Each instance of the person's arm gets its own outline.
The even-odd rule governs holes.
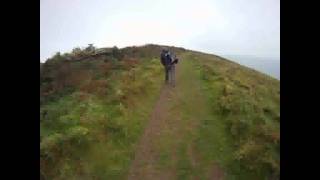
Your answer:
[[[173,64],[177,64],[178,62],[178,58],[174,58],[176,59],[171,63]]]

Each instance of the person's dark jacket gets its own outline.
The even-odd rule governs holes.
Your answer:
[[[169,53],[164,51],[162,51],[161,54],[161,62],[163,66],[166,66],[171,65],[172,59]]]
[[[167,53],[166,56],[166,60],[165,64],[167,65],[171,65],[172,59],[169,53]]]

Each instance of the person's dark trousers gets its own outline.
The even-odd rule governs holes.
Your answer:
[[[165,66],[165,83],[168,83],[169,79],[169,75],[170,67],[169,66]]]

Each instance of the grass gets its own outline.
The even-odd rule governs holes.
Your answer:
[[[278,97],[270,92],[277,92],[278,84],[274,83],[271,78],[269,83],[264,83],[254,89],[247,89],[254,85],[259,84],[248,78],[242,73],[248,73],[235,65],[224,62],[220,62],[215,57],[213,60],[207,57],[197,56],[191,53],[186,53],[181,56],[182,61],[179,65],[179,71],[177,75],[177,87],[173,90],[175,95],[173,97],[169,118],[174,119],[182,119],[173,126],[178,126],[180,130],[166,130],[159,142],[160,161],[160,166],[163,170],[171,168],[176,169],[178,179],[209,179],[214,164],[218,165],[224,172],[226,179],[262,179],[273,176],[272,172],[277,172],[277,165],[270,170],[270,164],[278,164],[279,152],[276,147],[277,143],[269,142],[266,137],[258,138],[255,131],[261,132],[260,125],[265,125],[269,128],[266,133],[279,133],[279,122],[275,119],[279,118],[279,105]],[[271,163],[266,166],[266,161],[262,160],[255,161],[249,158],[258,158],[266,153]],[[254,150],[245,151],[246,143],[251,142],[255,142],[249,148],[258,148],[256,153]],[[234,73],[238,76],[229,76],[225,73],[230,72],[229,68],[238,69]],[[168,149],[176,148],[176,158]],[[257,81],[270,80],[261,75]],[[225,97],[230,98],[230,101],[222,102]],[[256,142],[263,144],[259,150]],[[238,158],[240,153],[243,158]],[[252,90],[255,94],[252,98]],[[264,147],[270,147],[269,150]],[[252,169],[248,168],[249,165]]]
[[[155,150],[158,154],[156,167],[158,171],[166,172],[170,171],[175,172],[176,179],[211,179],[213,167],[218,166],[225,175],[225,179],[259,179],[274,178],[279,179],[280,167],[280,84],[278,80],[255,71],[223,59],[217,56],[177,49],[177,53],[180,60],[177,72],[177,86],[171,90],[171,98],[165,105],[169,107],[167,123],[155,143]],[[158,58],[160,47],[153,45],[143,47],[122,48],[124,60],[113,58],[109,61],[105,59],[70,63],[70,72],[78,72],[78,77],[59,66],[66,65],[55,59],[51,71],[48,71],[40,87],[46,91],[41,96],[40,118],[41,174],[49,179],[77,179],[81,177],[87,179],[126,179],[135,151],[136,145],[148,121],[149,116],[159,95],[162,83],[162,68]],[[58,76],[60,71],[65,74],[71,73],[66,80],[59,79],[51,81],[52,77]],[[70,83],[70,86],[59,86],[59,83]]]
[[[190,101],[182,108],[185,119],[187,119],[197,125],[189,129],[186,139],[190,140],[185,142],[182,149],[186,149],[189,145],[193,146],[194,151],[192,156],[197,156],[196,161],[198,161],[196,167],[186,166],[190,168],[185,172],[186,176],[189,173],[189,178],[193,179],[191,175],[195,175],[202,179],[208,178],[208,172],[213,163],[218,163],[223,167],[225,162],[231,157],[230,144],[227,138],[228,137],[220,117],[216,114],[212,112],[209,100],[213,100],[218,95],[219,89],[219,84],[209,84],[215,89],[214,94],[210,94],[205,91],[205,87],[203,83],[200,79],[201,75],[200,69],[196,65],[193,59],[188,54],[184,58],[184,64],[181,64],[184,73],[181,75],[187,85],[181,87],[180,91],[187,94],[182,94],[183,99]],[[187,162],[185,159],[189,159],[187,165],[192,161],[190,158],[191,154],[185,155],[180,153],[182,162]],[[180,163],[182,167],[184,163]],[[193,87],[195,88],[188,88]]]
[[[42,169],[43,175],[47,177],[55,177],[59,179],[67,179],[80,175],[88,178],[109,179],[120,179],[124,177],[127,172],[130,162],[134,154],[134,146],[140,135],[151,111],[160,89],[160,67],[155,59],[143,59],[139,67],[133,68],[129,71],[117,70],[113,71],[106,79],[108,79],[108,89],[106,89],[106,94],[102,95],[77,91],[69,95],[60,98],[44,105],[40,109],[41,112],[46,111],[47,115],[41,119],[40,128],[41,143],[42,147]],[[69,143],[66,138],[72,127],[80,127],[88,131],[87,142],[83,147]],[[51,148],[45,144],[50,138],[53,144]],[[52,158],[53,162],[49,162],[48,157],[49,153],[54,154]],[[52,139],[58,133],[60,139]],[[135,77],[135,80],[130,79],[133,73]],[[147,82],[140,80],[148,78]],[[56,141],[61,141],[61,143],[55,142]]]
[[[269,127],[268,132],[278,134],[280,130],[278,118],[280,118],[279,110],[279,96],[277,92],[279,88],[279,83],[271,78],[259,74],[248,76],[253,72],[244,68],[240,68],[226,62],[219,62],[219,59],[206,56],[199,56],[198,60],[194,58],[199,68],[203,83],[208,95],[214,116],[211,120],[203,121],[198,146],[200,152],[205,152],[203,156],[216,161],[222,165],[228,174],[228,179],[261,179],[272,176],[280,171],[277,166],[270,167],[271,164],[280,164],[278,157],[272,157],[272,163],[268,164],[259,157],[268,154],[267,156],[281,153],[277,149],[278,143],[269,141],[267,137],[258,137],[255,135],[261,133],[260,125],[264,125]],[[244,152],[247,142],[254,142],[252,147],[259,147],[258,144],[262,144],[261,148],[257,151],[251,150]],[[267,146],[272,147],[271,151],[266,148]],[[227,73],[233,73],[232,76]],[[267,110],[267,115],[264,110]]]
[[[221,122],[221,117],[212,111],[209,99],[206,97],[210,94],[204,90],[204,84],[199,77],[201,77],[200,70],[191,59],[189,54],[185,54],[180,58],[183,59],[179,65],[179,70],[177,76],[177,86],[173,91],[173,98],[170,105],[171,109],[168,119],[172,119],[174,125],[169,125],[178,127],[178,130],[174,129],[166,129],[160,138],[159,143],[159,152],[161,152],[160,156],[159,165],[163,170],[172,168],[176,169],[178,179],[192,179],[196,178],[205,179],[209,178],[209,171],[213,163],[218,163],[223,167],[227,166],[226,164],[231,158],[232,154],[230,138],[228,139],[229,135],[226,130],[223,122]],[[218,93],[209,95],[213,98],[218,97]],[[220,84],[215,84],[213,87],[217,90]]]

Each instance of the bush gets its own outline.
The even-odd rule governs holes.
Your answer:
[[[82,51],[80,47],[77,47],[72,50],[72,55],[75,56],[80,56],[82,53]]]
[[[225,96],[232,95],[234,90],[234,88],[230,85],[227,83],[225,83],[223,90],[223,95]]]
[[[81,144],[82,142],[86,142],[88,140],[87,137],[88,133],[89,135],[89,130],[87,128],[80,126],[77,126],[73,127],[67,130],[66,135],[67,139],[72,143]]]
[[[242,161],[243,164],[247,164],[246,165],[250,170],[259,169],[261,168],[261,163],[259,157],[261,157],[262,156],[264,151],[264,147],[256,142],[252,140],[248,140],[241,144],[239,148],[235,153],[234,155],[236,160],[238,160]]]
[[[235,137],[243,137],[248,133],[249,125],[247,121],[242,119],[238,119],[239,118],[235,119],[232,119],[230,125],[230,130],[231,134]]]
[[[62,53],[58,52],[52,57],[52,59],[57,60],[61,60],[62,58],[61,54]]]
[[[92,93],[102,96],[106,94],[107,92],[108,82],[105,80],[91,80],[91,81],[85,84],[84,84],[80,87],[80,91],[88,93]]]
[[[96,49],[93,45],[94,44],[89,44],[87,48],[85,48],[85,50],[87,53],[91,53],[95,52],[95,48]]]
[[[123,58],[123,54],[121,52],[118,48],[119,47],[115,46],[112,48],[112,56],[118,60],[121,60]]]
[[[60,126],[62,126],[61,130],[63,128],[74,126],[77,125],[79,121],[78,117],[74,117],[74,114],[70,113],[67,114],[59,117],[59,121],[58,122]]]
[[[49,158],[52,160],[58,159],[58,155],[65,151],[64,147],[68,144],[73,145],[79,145],[84,143],[88,141],[88,137],[89,131],[87,128],[79,126],[69,128],[66,132],[67,133],[55,133],[43,138],[41,142],[40,143],[40,155],[43,157]],[[70,150],[72,149],[67,149]]]
[[[223,114],[227,114],[231,112],[231,107],[232,109],[231,101],[232,103],[230,96],[222,96],[221,98],[220,96],[219,102],[218,104],[220,109],[222,113]]]
[[[249,170],[263,172],[261,171],[267,172],[270,176],[279,177],[280,173],[279,159],[276,155],[277,153],[273,147],[272,146],[272,145],[262,141],[262,142],[258,143],[252,139],[248,139],[248,140],[243,142],[239,148],[234,154],[234,158],[239,161],[242,162],[240,163],[246,166]]]
[[[65,140],[63,135],[59,133],[55,133],[53,134],[48,136],[42,139],[41,143],[40,144],[40,156],[49,158],[53,160],[55,159],[56,155],[56,153],[60,151]]]

